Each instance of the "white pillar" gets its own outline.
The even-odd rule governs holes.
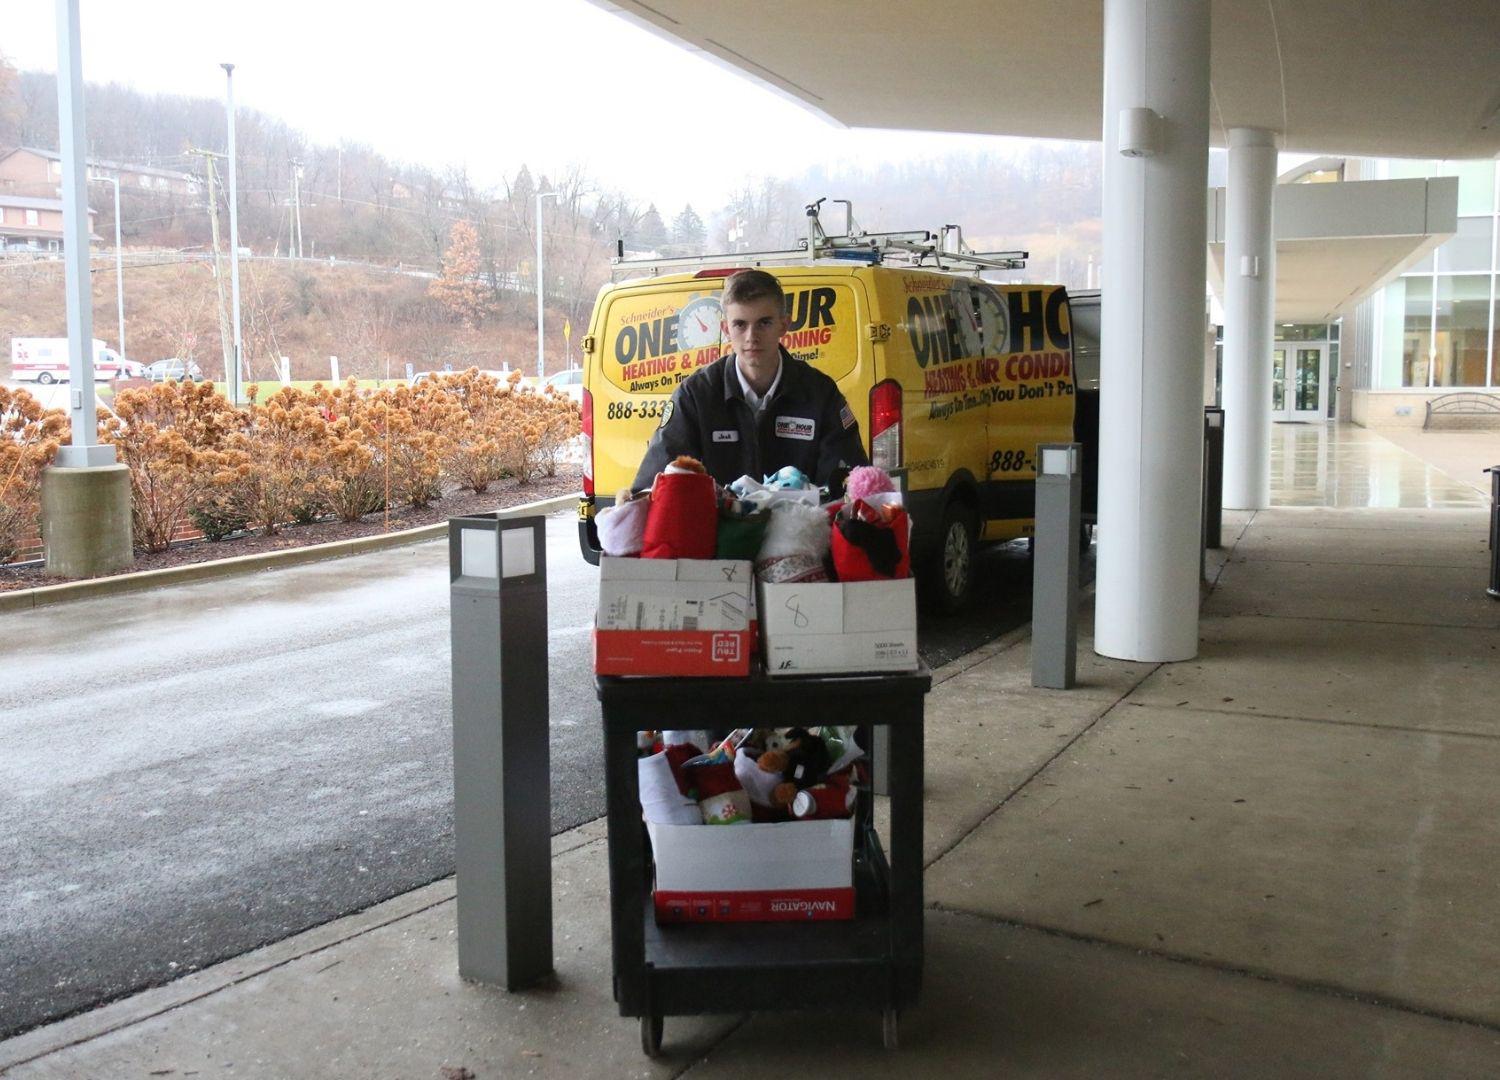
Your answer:
[[[1095,650],[1105,656],[1144,661],[1184,660],[1197,655],[1202,451],[1202,350],[1205,309],[1205,254],[1209,100],[1209,5],[1199,0],[1106,0],[1104,7],[1104,262],[1101,322],[1101,436]]]
[[[1230,129],[1225,234],[1225,314],[1223,364],[1223,402],[1225,410],[1223,505],[1235,509],[1260,509],[1269,506],[1270,408],[1276,265],[1273,223],[1273,201],[1278,155],[1275,133],[1263,129],[1239,128]]]

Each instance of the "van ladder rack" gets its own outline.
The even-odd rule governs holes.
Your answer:
[[[807,206],[808,236],[789,249],[721,253],[709,255],[624,259],[623,240],[617,242],[617,254],[611,261],[611,278],[642,272],[655,276],[667,270],[679,270],[802,264],[827,259],[843,262],[863,261],[876,266],[890,259],[903,266],[974,270],[1012,270],[1024,268],[1030,252],[1022,250],[986,252],[971,251],[963,240],[960,226],[945,224],[936,236],[929,229],[872,233],[857,228],[852,215],[852,204],[845,200],[833,200],[846,208],[845,233],[830,235],[822,227],[818,210],[826,199],[822,198]]]

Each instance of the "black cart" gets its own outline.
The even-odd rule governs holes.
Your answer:
[[[604,730],[612,934],[613,992],[622,1016],[640,1017],[643,1050],[653,1057],[660,1049],[664,1016],[802,1008],[870,1008],[883,1013],[885,1046],[896,1048],[898,1013],[918,999],[923,955],[923,707],[932,676],[925,668],[914,673],[769,679],[759,672],[738,679],[596,678]],[[652,869],[639,800],[636,732],[664,728],[721,728],[783,726],[794,724],[838,723],[859,725],[859,741],[873,759],[872,725],[889,725],[889,857],[874,827],[872,792],[862,786],[855,806],[854,873],[857,915],[850,921],[682,924],[658,927],[650,900]]]

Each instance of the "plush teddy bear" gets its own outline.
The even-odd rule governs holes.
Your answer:
[[[801,727],[778,729],[766,735],[763,751],[756,762],[761,771],[780,775],[783,781],[772,790],[772,805],[778,808],[787,808],[792,802],[799,791],[817,784],[823,780],[831,763],[828,747],[822,738]]]

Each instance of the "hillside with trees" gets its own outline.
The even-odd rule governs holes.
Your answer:
[[[497,185],[480,184],[461,167],[397,162],[369,145],[314,143],[286,121],[243,107],[236,120],[240,243],[253,253],[242,274],[246,354],[253,372],[288,354],[297,372],[326,370],[328,355],[339,355],[345,372],[395,365],[529,364],[534,356],[536,194],[556,193],[542,202],[550,370],[565,365],[561,327],[571,322],[576,346],[619,240],[631,251],[676,254],[788,247],[806,232],[804,205],[821,196],[852,199],[858,224],[870,230],[961,225],[974,248],[1028,248],[1034,257],[1027,277],[1091,285],[1100,239],[1100,163],[1097,145],[1036,142],[1013,154],[957,155],[905,164],[812,169],[797,177],[754,178],[723,206],[642,204],[580,166],[559,175],[536,174],[526,165]],[[126,267],[127,338],[132,355],[144,360],[191,351],[208,370],[221,367],[209,206],[203,195],[122,191],[122,244],[136,256]],[[226,139],[223,103],[217,99],[148,94],[112,83],[86,87],[91,157],[206,175],[209,151],[222,151]],[[51,73],[15,71],[0,58],[0,148],[57,146],[56,83]],[[62,334],[60,267],[18,267],[0,259],[0,335]],[[113,326],[113,262],[98,258],[96,329]],[[98,235],[113,236],[113,203],[107,185],[91,192]],[[220,273],[227,264],[227,200],[220,182],[215,191],[221,218]],[[463,268],[454,290],[442,286],[444,261]],[[842,227],[842,208],[826,204],[825,227]]]

